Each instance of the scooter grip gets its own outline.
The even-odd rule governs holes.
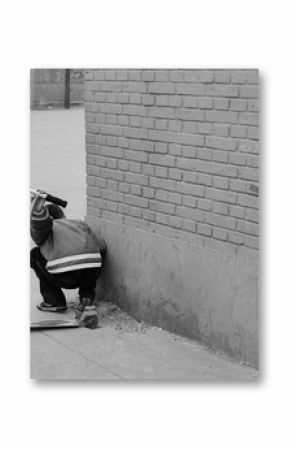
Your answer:
[[[58,205],[64,208],[67,206],[67,201],[64,200],[60,198],[53,196],[49,194],[47,194],[46,197],[46,201],[48,201],[56,205]]]

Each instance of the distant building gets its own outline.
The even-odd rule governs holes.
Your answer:
[[[36,109],[48,107],[64,107],[65,99],[65,93],[66,79],[65,75],[66,69],[31,69],[30,80],[30,101],[31,109]],[[70,69],[70,105],[84,104],[84,84],[83,69]]]

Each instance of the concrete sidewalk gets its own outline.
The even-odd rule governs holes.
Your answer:
[[[257,370],[233,362],[225,358],[212,353],[193,341],[169,333],[158,328],[139,323],[117,309],[106,314],[100,319],[100,328],[93,330],[85,329],[53,330],[31,333],[31,378],[36,379],[58,379],[133,380],[150,380],[251,381],[258,379]],[[68,110],[31,111],[31,186],[45,189],[69,201],[67,218],[82,218],[85,214],[85,188],[84,110],[79,108]],[[31,322],[58,317],[64,318],[64,314],[51,314],[38,311],[35,306],[40,300],[38,281],[31,271]],[[76,291],[66,291],[67,300],[72,303],[76,298]],[[66,315],[70,316],[74,313],[70,310]]]

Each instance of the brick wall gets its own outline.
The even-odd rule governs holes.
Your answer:
[[[86,70],[85,75],[86,146],[87,153],[88,215],[188,242],[200,247],[209,248],[239,256],[257,259],[258,234],[259,158],[258,154],[259,124],[258,84],[259,80],[258,70]]]

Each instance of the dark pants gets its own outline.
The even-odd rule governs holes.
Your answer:
[[[68,289],[73,289],[78,288],[80,298],[89,298],[93,300],[95,297],[95,293],[96,281],[100,274],[100,268],[92,268],[56,274],[52,274],[47,271],[45,267],[46,265],[46,260],[42,255],[39,247],[34,247],[30,253],[30,266],[35,272],[40,282],[40,291],[45,303],[56,306],[62,306],[66,305],[66,300],[61,288]]]

